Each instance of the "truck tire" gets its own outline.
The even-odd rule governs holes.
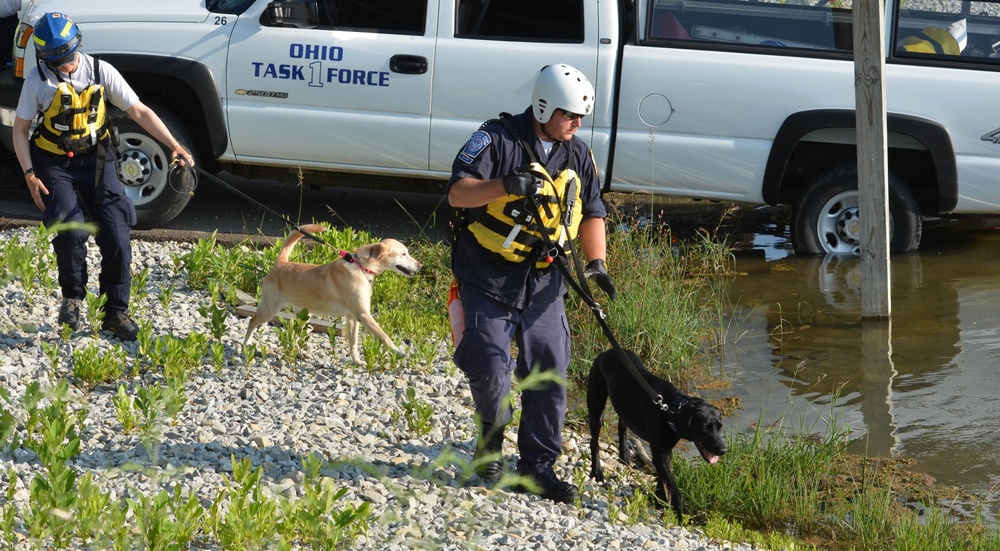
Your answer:
[[[192,182],[178,187],[170,185],[168,179],[170,159],[170,150],[161,144],[122,112],[120,117],[115,117],[113,121],[119,132],[117,172],[126,194],[134,203],[137,216],[136,229],[151,229],[170,222],[185,208],[193,194],[196,183]],[[179,119],[167,110],[158,107],[150,106],[157,114],[174,137],[193,156],[196,166],[200,161],[194,153],[193,141],[187,129]]]
[[[796,252],[806,254],[846,253],[858,254],[860,249],[861,223],[858,212],[859,202],[857,168],[855,163],[847,163],[838,166],[821,175],[808,185],[795,206],[791,231],[793,244]],[[918,248],[922,231],[922,222],[919,207],[903,183],[890,173],[888,190],[890,238],[889,252],[912,252]]]

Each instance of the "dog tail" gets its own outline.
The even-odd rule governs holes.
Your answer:
[[[295,244],[304,236],[303,232],[297,229],[288,237],[279,253],[277,261],[287,262],[291,251]],[[326,228],[319,224],[308,224],[300,226],[300,229],[311,234],[318,233],[326,231]]]

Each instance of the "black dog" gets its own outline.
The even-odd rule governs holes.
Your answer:
[[[602,425],[601,418],[609,396],[619,419],[619,457],[628,464],[632,458],[625,438],[627,428],[650,444],[652,461],[658,480],[656,495],[663,502],[669,502],[680,520],[683,514],[683,500],[671,469],[672,450],[681,438],[693,442],[706,462],[713,464],[728,450],[721,434],[721,411],[701,398],[685,395],[670,383],[649,373],[635,353],[625,351],[626,355],[652,389],[661,396],[670,411],[662,411],[624,363],[616,350],[608,350],[595,359],[589,375],[587,401],[591,443],[592,466],[591,477],[600,482],[605,480],[599,457],[599,436]]]

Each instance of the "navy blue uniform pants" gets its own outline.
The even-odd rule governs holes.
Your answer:
[[[556,374],[561,382],[550,382],[525,390],[521,396],[522,411],[518,432],[518,473],[533,474],[549,469],[561,453],[562,443],[561,435],[566,411],[566,388],[564,383],[570,358],[570,331],[562,300],[534,304],[530,301],[524,310],[513,309],[467,286],[460,286],[460,294],[464,311],[465,327],[462,340],[454,355],[455,364],[466,374],[476,409],[484,424],[495,426],[507,425],[513,411],[510,403],[512,375],[522,379],[534,370]],[[515,361],[511,355],[511,342],[516,342],[518,353]]]
[[[72,159],[33,148],[32,157],[34,170],[50,194],[42,196],[45,207],[43,222],[47,227],[59,222],[79,222],[90,221],[98,225],[95,240],[101,254],[101,268],[99,278],[99,293],[107,295],[106,312],[127,311],[131,284],[131,255],[130,230],[136,221],[135,209],[116,174],[113,155],[109,150],[101,160],[96,153],[80,155]],[[85,297],[88,280],[87,263],[87,248],[88,232],[81,230],[59,232],[52,242],[57,260],[59,284],[64,298],[81,299]],[[96,184],[96,168],[99,160],[105,166],[101,185]]]

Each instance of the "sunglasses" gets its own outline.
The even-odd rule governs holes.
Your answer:
[[[563,118],[567,120],[575,120],[580,119],[586,115],[583,114],[573,113],[560,108]]]

